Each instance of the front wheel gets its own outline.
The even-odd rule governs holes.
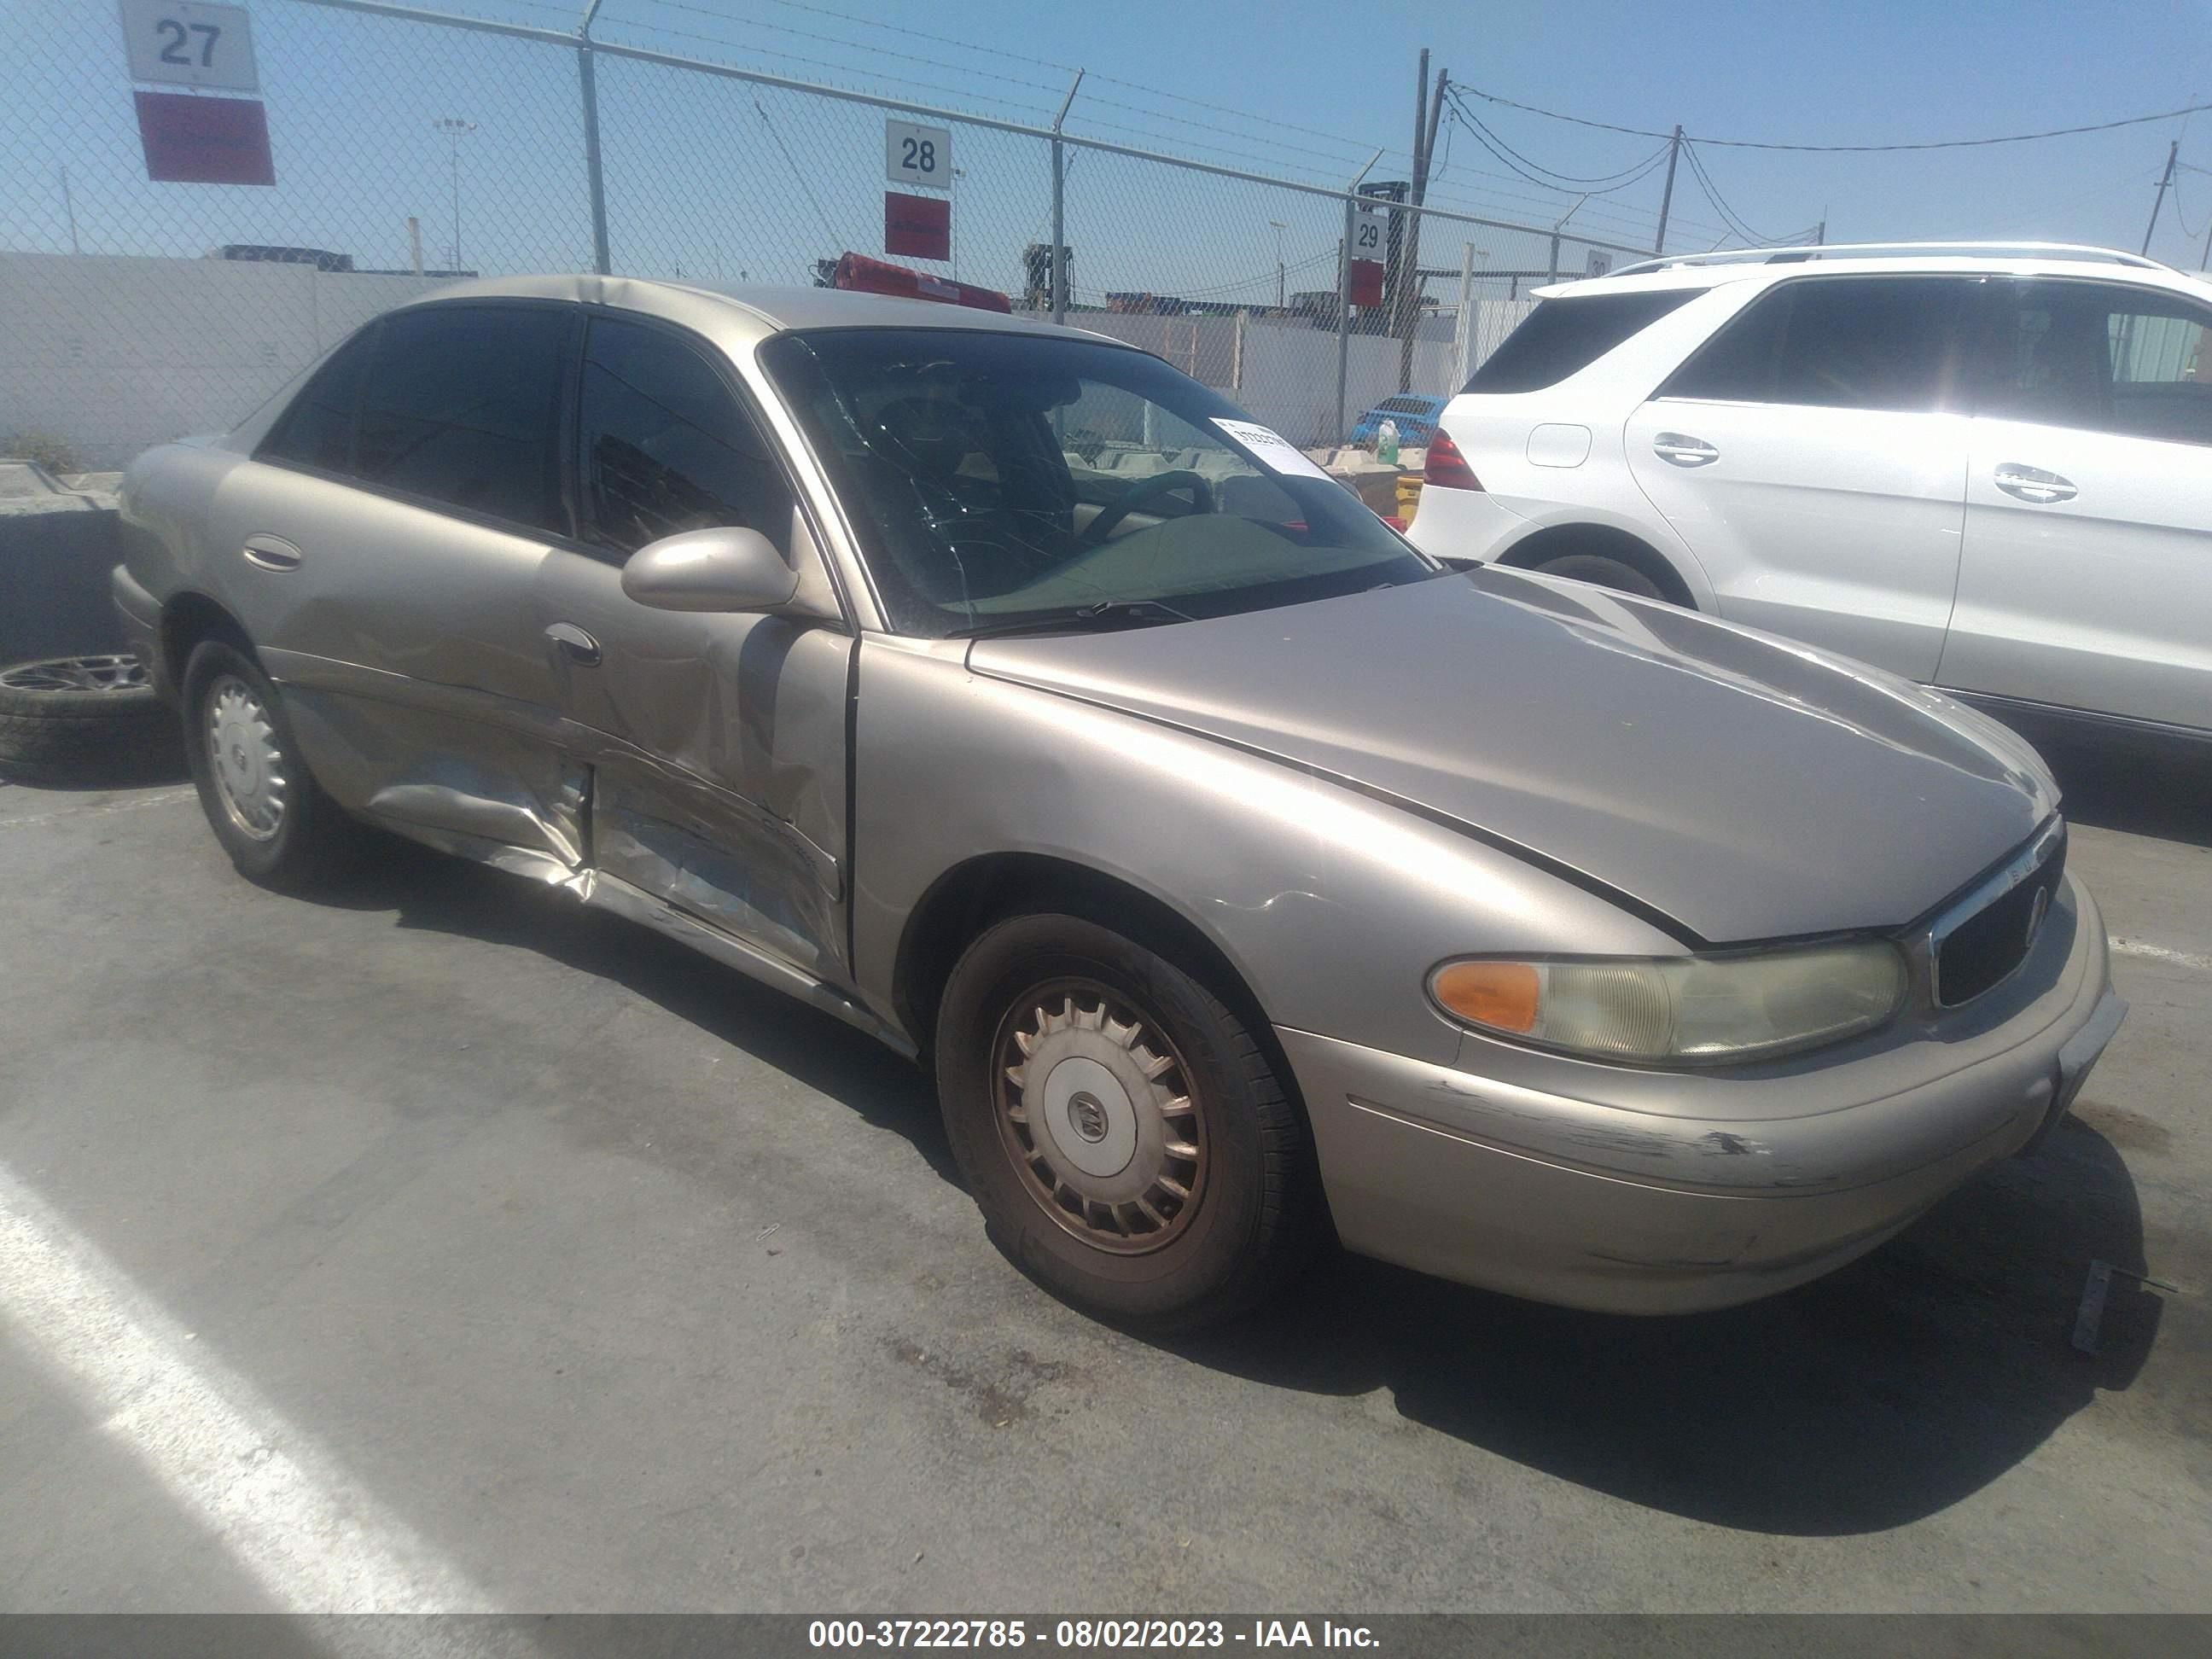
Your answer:
[[[1112,1322],[1160,1332],[1190,1329],[1233,1318],[1278,1285],[1302,1258],[1319,1225],[1310,1146],[1299,1116],[1252,1031],[1211,992],[1170,961],[1103,927],[1071,915],[1029,915],[999,923],[975,941],[953,971],[941,1003],[937,1033],[937,1073],[942,1107],[956,1158],[995,1243],[1025,1273],[1066,1301]]]
[[[204,812],[217,839],[241,875],[271,888],[298,890],[333,873],[356,848],[359,831],[312,777],[293,738],[274,687],[251,659],[225,642],[204,641],[191,653],[183,679],[186,756]]]

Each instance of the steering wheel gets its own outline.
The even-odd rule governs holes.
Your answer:
[[[1194,471],[1173,470],[1134,481],[1121,496],[1101,511],[1083,531],[1079,544],[1086,549],[1101,544],[1125,517],[1147,500],[1180,489],[1191,489],[1197,513],[1212,513],[1218,510],[1218,493],[1211,482]]]

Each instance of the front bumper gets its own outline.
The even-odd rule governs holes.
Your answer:
[[[1807,1055],[1790,1074],[1746,1080],[1720,1073],[1674,1073],[1655,1094],[1652,1074],[1573,1062],[1574,1094],[1544,1091],[1461,1066],[1437,1066],[1291,1029],[1277,1028],[1309,1109],[1326,1190],[1340,1236],[1350,1249],[1453,1279],[1559,1304],[1625,1313],[1690,1312],[1746,1302],[1809,1280],[1878,1246],[1987,1165],[2039,1143],[2064,1113],[2126,1011],[2110,987],[2105,930],[2094,901],[2069,878],[2066,938],[2052,939],[2033,995],[2018,990],[2004,1018],[1911,1036],[1879,1054]]]

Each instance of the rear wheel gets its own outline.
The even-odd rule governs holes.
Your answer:
[[[276,690],[253,662],[228,643],[211,640],[191,652],[184,678],[186,757],[205,813],[216,837],[242,876],[276,889],[299,889],[324,878],[343,865],[357,844],[359,833],[311,775],[291,734]]]
[[[954,969],[941,1003],[937,1036],[939,1091],[954,1152],[996,1243],[1028,1274],[1061,1298],[1108,1320],[1156,1331],[1190,1329],[1234,1317],[1279,1284],[1303,1255],[1318,1225],[1310,1148],[1297,1115],[1254,1035],[1216,996],[1170,961],[1103,927],[1073,916],[1032,914],[1000,923],[976,939]]]
[[[1668,597],[1660,586],[1644,572],[1625,562],[1602,555],[1581,553],[1560,556],[1534,567],[1541,573],[1583,581],[1644,598],[1663,600]]]

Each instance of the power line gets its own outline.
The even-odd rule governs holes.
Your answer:
[[[1503,149],[1502,161],[1508,156],[1534,172],[1549,176],[1544,182],[1557,181],[1564,185],[1619,187],[1646,175],[1668,155],[1668,146],[1664,145],[1651,155],[1616,173],[1595,176],[1575,175],[1540,164],[1516,149],[1460,101],[1455,95],[1457,88],[1448,87],[1447,93],[1453,115],[1467,123],[1495,155]]]
[[[1726,223],[1747,241],[1754,246],[1776,246],[1777,240],[1759,235],[1724,201],[1692,143],[1685,138],[1681,147],[1684,156],[1689,162],[1692,174],[1704,193]]]
[[[2025,133],[1968,139],[1875,144],[1808,144],[1698,137],[1697,142],[1714,147],[1807,153],[1865,154],[1987,147],[2093,133],[2172,119],[2212,109],[2212,102],[2199,102],[2167,111],[2102,122]],[[1565,114],[1456,83],[1457,88],[1488,101],[1577,125],[1637,137],[1671,139],[1672,134],[1613,124]]]

